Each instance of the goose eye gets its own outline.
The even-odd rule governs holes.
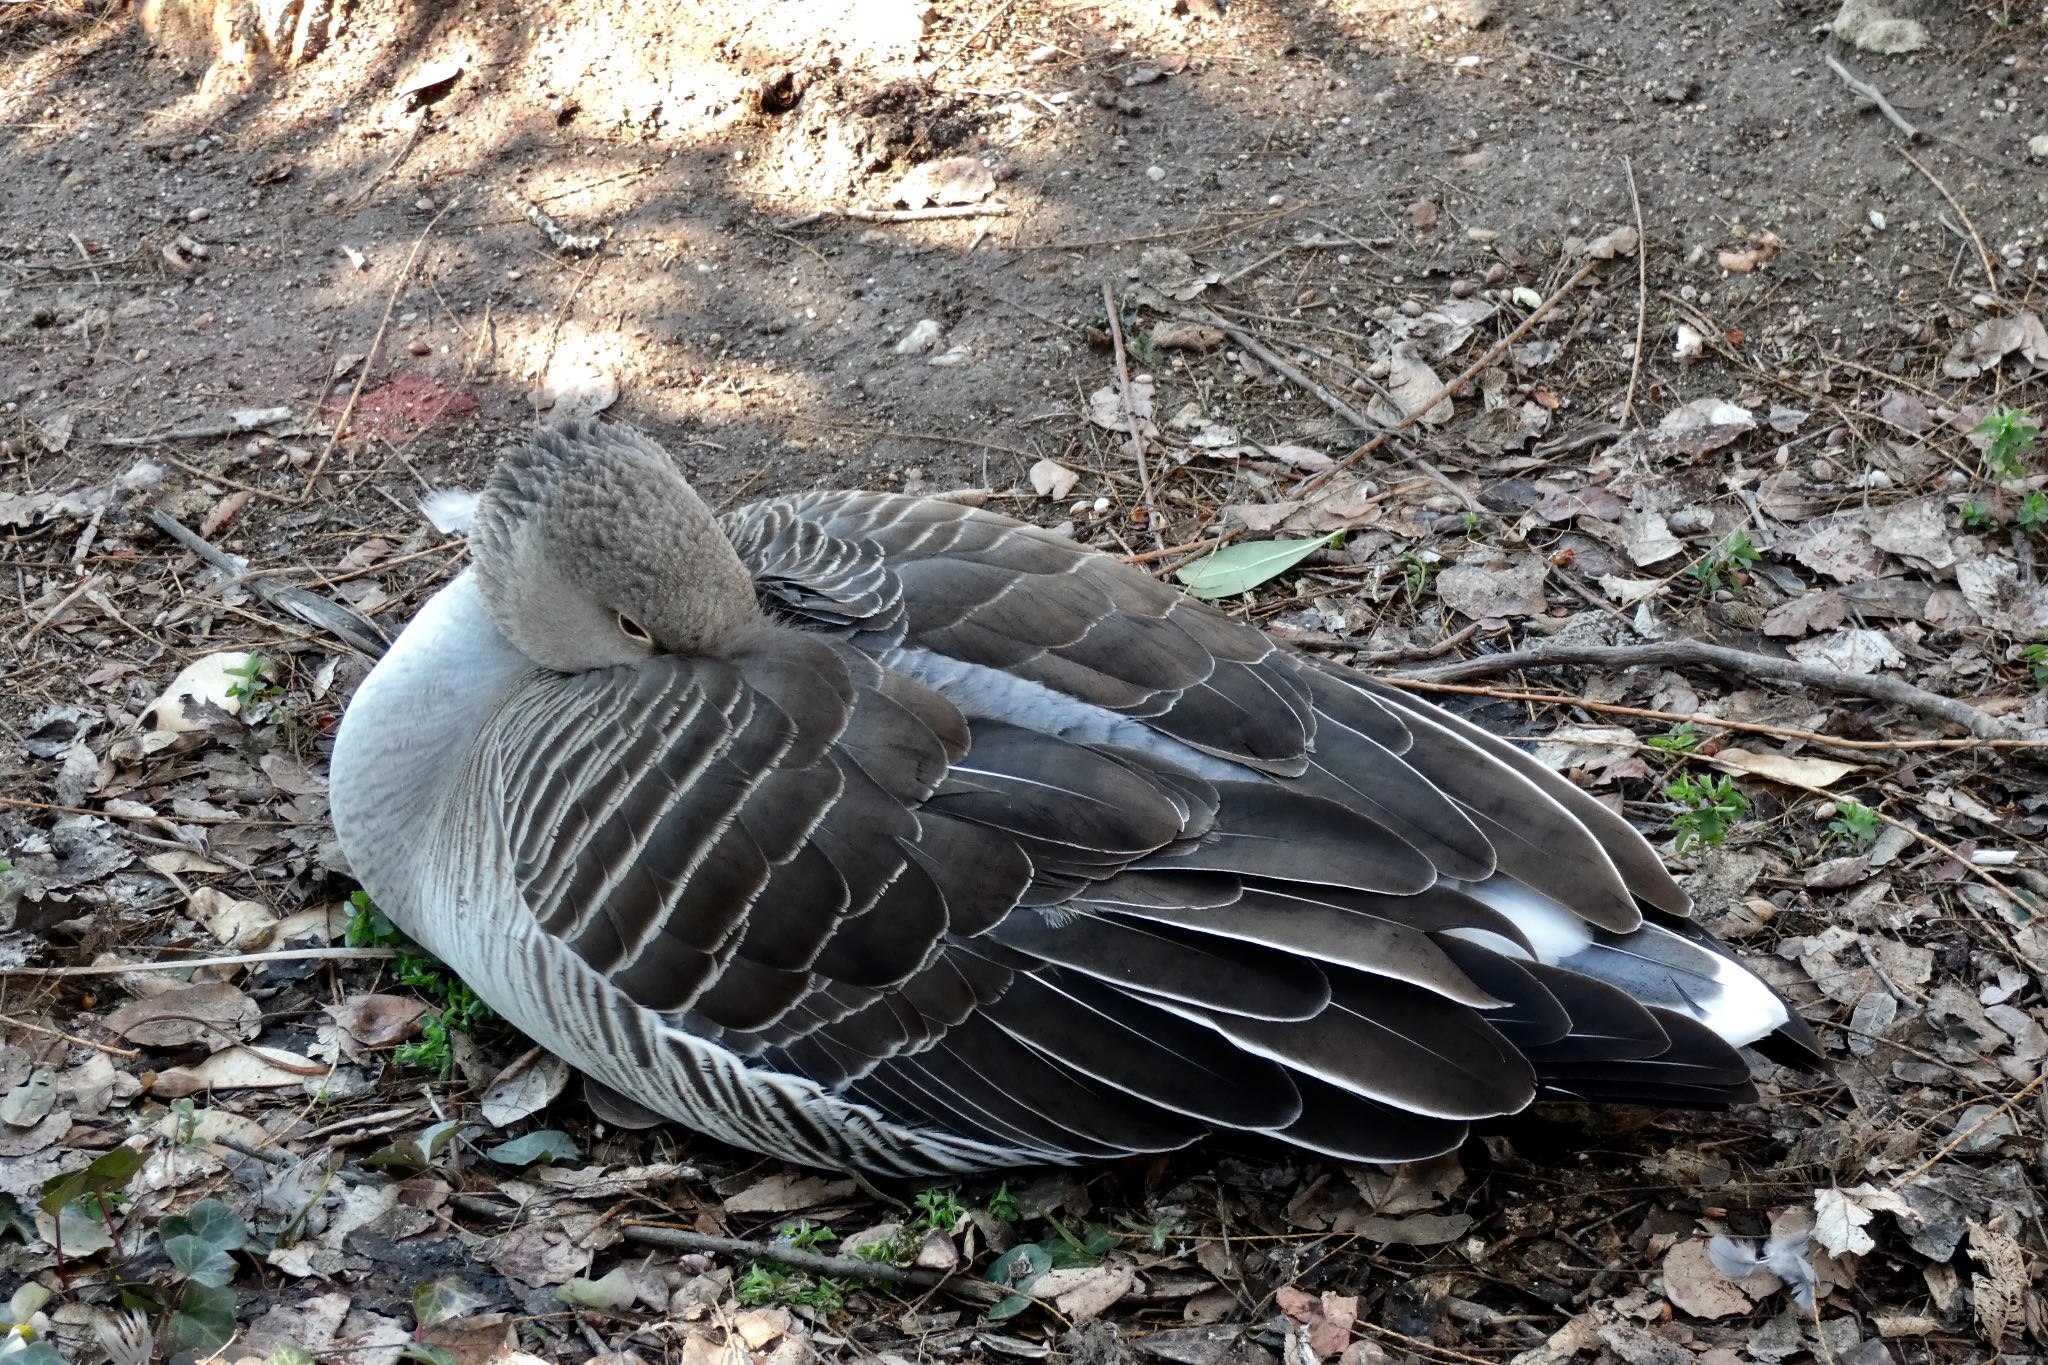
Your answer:
[[[616,618],[618,628],[629,638],[641,644],[652,644],[651,635],[639,622],[621,612]]]

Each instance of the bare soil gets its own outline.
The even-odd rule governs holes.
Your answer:
[[[128,13],[37,1],[0,9],[0,854],[11,966],[327,943],[342,914],[238,934],[223,901],[285,917],[340,904],[351,888],[324,824],[324,745],[366,660],[268,602],[260,584],[299,584],[394,631],[462,556],[417,510],[429,490],[477,487],[502,441],[540,416],[603,407],[660,435],[715,504],[821,485],[964,490],[1170,573],[1219,536],[1350,534],[1237,606],[1307,646],[1387,667],[1561,639],[1601,645],[1695,635],[1960,697],[2026,742],[2046,723],[2039,458],[1989,470],[1980,418],[2040,404],[2039,274],[2047,265],[2048,41],[2029,9],[1901,1],[1928,41],[1908,56],[1835,47],[1832,3],[1444,0],[1436,4],[841,0],[568,8],[362,0],[300,64],[216,66],[211,8],[154,46]],[[215,1196],[278,1246],[235,1251],[233,1360],[291,1339],[325,1360],[392,1360],[409,1340],[479,1362],[515,1346],[548,1359],[1044,1358],[1362,1365],[1382,1355],[1438,1361],[1975,1361],[2048,1349],[2043,1297],[2044,786],[2026,748],[1886,747],[1955,734],[1919,711],[1689,668],[1493,677],[1455,699],[1669,837],[1675,777],[1741,772],[1745,805],[1724,845],[1680,849],[1706,922],[1743,943],[1824,1033],[1838,1065],[1825,1077],[1764,1069],[1764,1104],[1730,1115],[1547,1113],[1401,1178],[1213,1153],[973,1187],[910,1232],[978,1274],[1017,1241],[1074,1264],[1015,1317],[917,1286],[785,1284],[724,1251],[647,1252],[636,1222],[765,1241],[805,1217],[843,1234],[907,1218],[871,1193],[811,1183],[678,1132],[618,1133],[567,1096],[544,1113],[477,1103],[523,1045],[499,1031],[458,1039],[450,1081],[399,1063],[376,1023],[408,989],[378,960],[215,969],[208,1023],[183,1035],[121,1032],[108,1016],[165,977],[9,978],[0,1047],[0,1189],[30,1215],[47,1179],[127,1140],[153,1153],[116,1219],[128,1243],[59,1260],[25,1215],[0,1258],[57,1293],[45,1311],[71,1360],[107,1359],[118,1284],[173,1284],[161,1218]],[[261,652],[270,677],[175,741],[146,739],[152,704],[187,663],[229,649]],[[1706,1268],[1706,1236],[1777,1231],[1821,1282],[1809,1310],[1765,1270],[1736,1286]],[[1451,400],[1333,477],[1318,473],[1368,439],[1339,408],[1399,420],[1552,303]],[[356,1160],[445,1118],[481,1125],[396,1186]],[[569,1131],[582,1155],[540,1176],[477,1153],[540,1126]],[[171,515],[255,570],[225,583],[147,519]],[[898,196],[907,175],[940,164],[967,187],[926,211]],[[1921,136],[1912,143],[1829,68],[1830,53],[1876,85]],[[1142,470],[1120,402],[1120,363],[1150,397]],[[1160,324],[1191,320],[1241,334],[1174,348]],[[131,1300],[171,1354],[179,1306]],[[204,1131],[155,1130],[179,1095],[196,1100]],[[284,1163],[333,1151],[349,1162],[325,1182]],[[1711,767],[1730,748],[1793,766]],[[1844,797],[1892,822],[1843,826]],[[607,1291],[557,1289],[625,1266]]]

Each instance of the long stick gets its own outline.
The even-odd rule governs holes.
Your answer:
[[[1487,655],[1406,673],[1405,677],[1423,681],[1451,682],[1521,670],[1578,666],[1610,669],[1652,665],[1702,665],[1744,677],[1866,698],[1900,706],[1943,721],[1982,738],[2023,738],[2012,725],[1975,707],[1887,677],[1854,675],[1767,655],[1688,640],[1675,640],[1638,645],[1598,646],[1556,644],[1518,651]]]

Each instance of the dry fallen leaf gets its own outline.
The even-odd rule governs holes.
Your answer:
[[[417,1021],[426,1008],[425,1002],[417,998],[383,994],[357,994],[327,1008],[328,1013],[340,1027],[365,1046],[378,1047],[393,1044],[412,1036],[417,1029]]]
[[[1052,459],[1040,459],[1030,468],[1028,476],[1031,487],[1041,497],[1056,500],[1062,500],[1068,497],[1077,485],[1080,477],[1077,472]]]
[[[1716,752],[1709,761],[1728,772],[1798,787],[1826,788],[1855,770],[1858,765],[1807,755],[1787,755],[1749,750],[1739,747],[1727,747]]]
[[[1715,1319],[1749,1312],[1753,1297],[1744,1290],[1745,1281],[1727,1278],[1716,1266],[1705,1241],[1689,1237],[1675,1244],[1665,1256],[1662,1266],[1664,1296],[1680,1311],[1694,1318]],[[1766,1270],[1758,1270],[1749,1275],[1748,1280],[1766,1280],[1773,1291],[1780,1282]]]
[[[131,1000],[108,1015],[104,1026],[116,1037],[145,1047],[178,1047],[200,1044],[216,1049],[255,1037],[261,1027],[261,1012],[256,1002],[241,990],[225,983],[203,983],[184,987],[146,1000]]]
[[[174,1099],[213,1090],[289,1088],[328,1074],[330,1069],[305,1056],[280,1049],[239,1046],[220,1051],[194,1066],[171,1068],[157,1074],[149,1092],[160,1099]]]
[[[851,1181],[830,1181],[821,1176],[782,1172],[770,1176],[725,1199],[723,1208],[732,1213],[781,1213],[817,1207],[848,1198],[855,1194],[857,1186]]]
[[[1776,234],[1767,230],[1754,236],[1743,246],[1721,250],[1717,261],[1723,269],[1735,273],[1751,272],[1775,256],[1784,244]]]
[[[531,1116],[551,1103],[562,1093],[570,1077],[570,1068],[567,1063],[540,1048],[533,1048],[515,1060],[490,1082],[481,1099],[480,1110],[485,1121],[496,1127],[503,1127]]]

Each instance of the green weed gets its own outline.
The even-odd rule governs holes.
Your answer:
[[[1721,545],[1692,564],[1686,571],[1710,591],[1739,584],[1742,574],[1760,561],[1761,556],[1744,531],[1737,531],[1730,534]]]
[[[751,1307],[777,1303],[807,1306],[827,1314],[836,1314],[844,1308],[849,1282],[831,1276],[817,1276],[764,1262],[752,1262],[746,1273],[734,1286],[734,1296],[742,1306]]]
[[[953,1192],[933,1189],[921,1192],[915,1199],[915,1208],[927,1231],[950,1232],[966,1214],[965,1207]]]
[[[1836,802],[1837,814],[1827,827],[1829,835],[1848,842],[1859,848],[1867,847],[1875,841],[1881,828],[1881,821],[1873,809],[1852,798],[1842,798]]]
[[[439,1003],[440,1009],[430,1010],[419,1018],[419,1038],[394,1049],[393,1058],[398,1064],[430,1071],[444,1078],[452,1075],[453,1061],[450,1030],[471,1034],[497,1017],[488,1005],[435,959],[418,948],[374,903],[366,892],[358,890],[350,896],[351,916],[344,938],[349,947],[388,947],[399,951],[393,962],[393,973],[398,982]]]
[[[1697,750],[1704,740],[1695,723],[1689,720],[1680,722],[1663,734],[1645,738],[1644,743],[1649,747],[1671,754],[1689,754]]]
[[[2033,453],[2039,444],[2041,428],[2023,409],[2001,408],[1993,411],[1973,430],[1972,434],[1989,438],[1984,453],[1985,467],[1994,478],[2007,479],[2022,477],[2026,458]]]
[[[1682,808],[1673,817],[1676,850],[1682,854],[1695,844],[1711,847],[1720,846],[1733,824],[1750,811],[1750,802],[1736,787],[1732,779],[1724,776],[1700,778],[1688,773],[1679,775],[1666,783],[1663,794]]]

